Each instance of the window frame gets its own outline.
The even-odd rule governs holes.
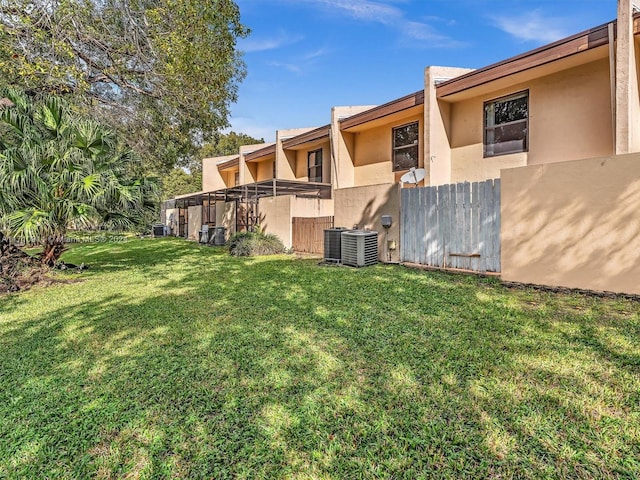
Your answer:
[[[483,158],[488,158],[519,153],[525,153],[529,151],[529,134],[530,104],[530,91],[527,89],[483,102]],[[524,144],[524,148],[522,149],[496,153],[488,151],[487,135],[489,130],[494,130],[499,127],[514,125],[524,124],[525,133]],[[511,122],[507,122],[497,125],[487,126],[487,107],[492,104],[518,99],[521,98],[526,98],[527,104],[527,115],[525,119],[517,120]],[[497,145],[495,143],[491,145]]]
[[[416,120],[411,122],[396,126],[392,128],[392,147],[391,156],[392,170],[393,172],[406,171],[412,168],[418,168],[420,159],[420,122]],[[408,144],[406,145],[396,146],[396,131],[414,125],[416,125],[418,133],[418,137],[415,143]],[[395,161],[395,155],[397,151],[406,150],[411,149],[416,149],[415,165],[409,167],[399,166],[397,168]]]
[[[323,183],[323,147],[318,149],[307,151],[307,176],[309,182],[318,183]],[[315,164],[311,165],[311,157],[312,153],[314,156],[314,163]],[[315,175],[311,176],[312,170],[315,170]],[[318,156],[320,160],[319,163],[317,162]],[[319,170],[319,176],[318,173],[318,168]]]

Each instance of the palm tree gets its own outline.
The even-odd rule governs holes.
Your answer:
[[[34,100],[18,89],[6,88],[0,92],[0,212],[0,228],[12,239],[31,244],[42,244],[41,260],[48,265],[54,265],[64,250],[64,239],[69,228],[92,228],[99,227],[124,228],[130,226],[153,205],[150,196],[155,190],[152,182],[133,178],[129,175],[135,162],[131,151],[121,147],[111,132],[95,122],[74,116],[63,100],[53,95]]]

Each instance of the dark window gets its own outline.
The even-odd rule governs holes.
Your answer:
[[[418,122],[417,122],[394,128],[393,131],[393,171],[398,171],[407,170],[413,167],[418,168],[419,146],[419,129]]]
[[[322,158],[322,149],[312,151],[308,152],[308,176],[309,182],[316,182],[321,183],[323,179],[322,178],[322,171],[323,167]]]
[[[498,99],[484,104],[484,157],[488,157],[527,151],[528,147],[528,91],[520,93]]]
[[[240,181],[239,180],[239,172],[235,172],[234,177],[234,186],[235,186],[239,185]]]

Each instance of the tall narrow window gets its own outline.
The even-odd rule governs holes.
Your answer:
[[[234,186],[235,186],[239,185],[240,181],[239,180],[239,172],[235,172],[234,177]]]
[[[393,171],[398,171],[407,170],[413,167],[418,168],[419,148],[419,127],[418,122],[405,125],[393,129]]]
[[[312,151],[308,152],[308,174],[309,182],[316,182],[321,183],[323,179],[322,176],[323,165],[322,160],[322,149]]]
[[[526,91],[484,103],[484,157],[490,157],[494,156],[528,151],[528,91]]]

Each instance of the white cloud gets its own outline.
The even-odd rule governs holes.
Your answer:
[[[278,49],[279,48],[299,42],[304,38],[303,36],[291,35],[281,31],[276,36],[269,38],[256,38],[252,37],[245,40],[239,40],[239,49],[247,53]]]
[[[305,3],[337,13],[345,14],[357,20],[378,23],[397,30],[401,36],[408,40],[414,40],[427,42],[420,46],[433,48],[456,47],[464,45],[444,34],[438,33],[430,24],[408,20],[403,10],[398,6],[390,5],[382,1],[366,0],[298,0]],[[393,3],[403,3],[397,1]]]
[[[330,9],[337,9],[345,12],[353,17],[358,19],[377,22],[387,24],[391,22],[395,19],[402,18],[403,14],[401,10],[395,7],[378,2],[367,0],[306,0],[307,2],[322,5]]]
[[[328,49],[324,48],[319,48],[319,49],[307,53],[307,54],[303,55],[303,59],[309,61],[326,55],[332,52]]]
[[[277,68],[281,68],[298,75],[303,75],[309,71],[313,70],[317,64],[319,58],[328,54],[330,50],[324,48],[320,48],[301,55],[291,59],[290,61],[270,61],[266,62],[266,65]]]
[[[443,48],[464,46],[464,42],[457,41],[447,36],[440,34],[430,25],[418,22],[409,21],[404,24],[403,34],[411,40],[416,40],[426,42],[424,46],[434,48],[439,47]]]
[[[303,66],[298,64],[274,61],[270,61],[265,63],[268,64],[266,65],[277,68],[282,68],[289,71],[293,73],[299,74],[303,73]]]
[[[507,33],[520,40],[544,43],[549,43],[568,36],[567,28],[564,25],[568,24],[565,19],[550,17],[545,17],[540,10],[535,10],[523,14],[511,16],[498,16],[490,17],[495,26]]]

